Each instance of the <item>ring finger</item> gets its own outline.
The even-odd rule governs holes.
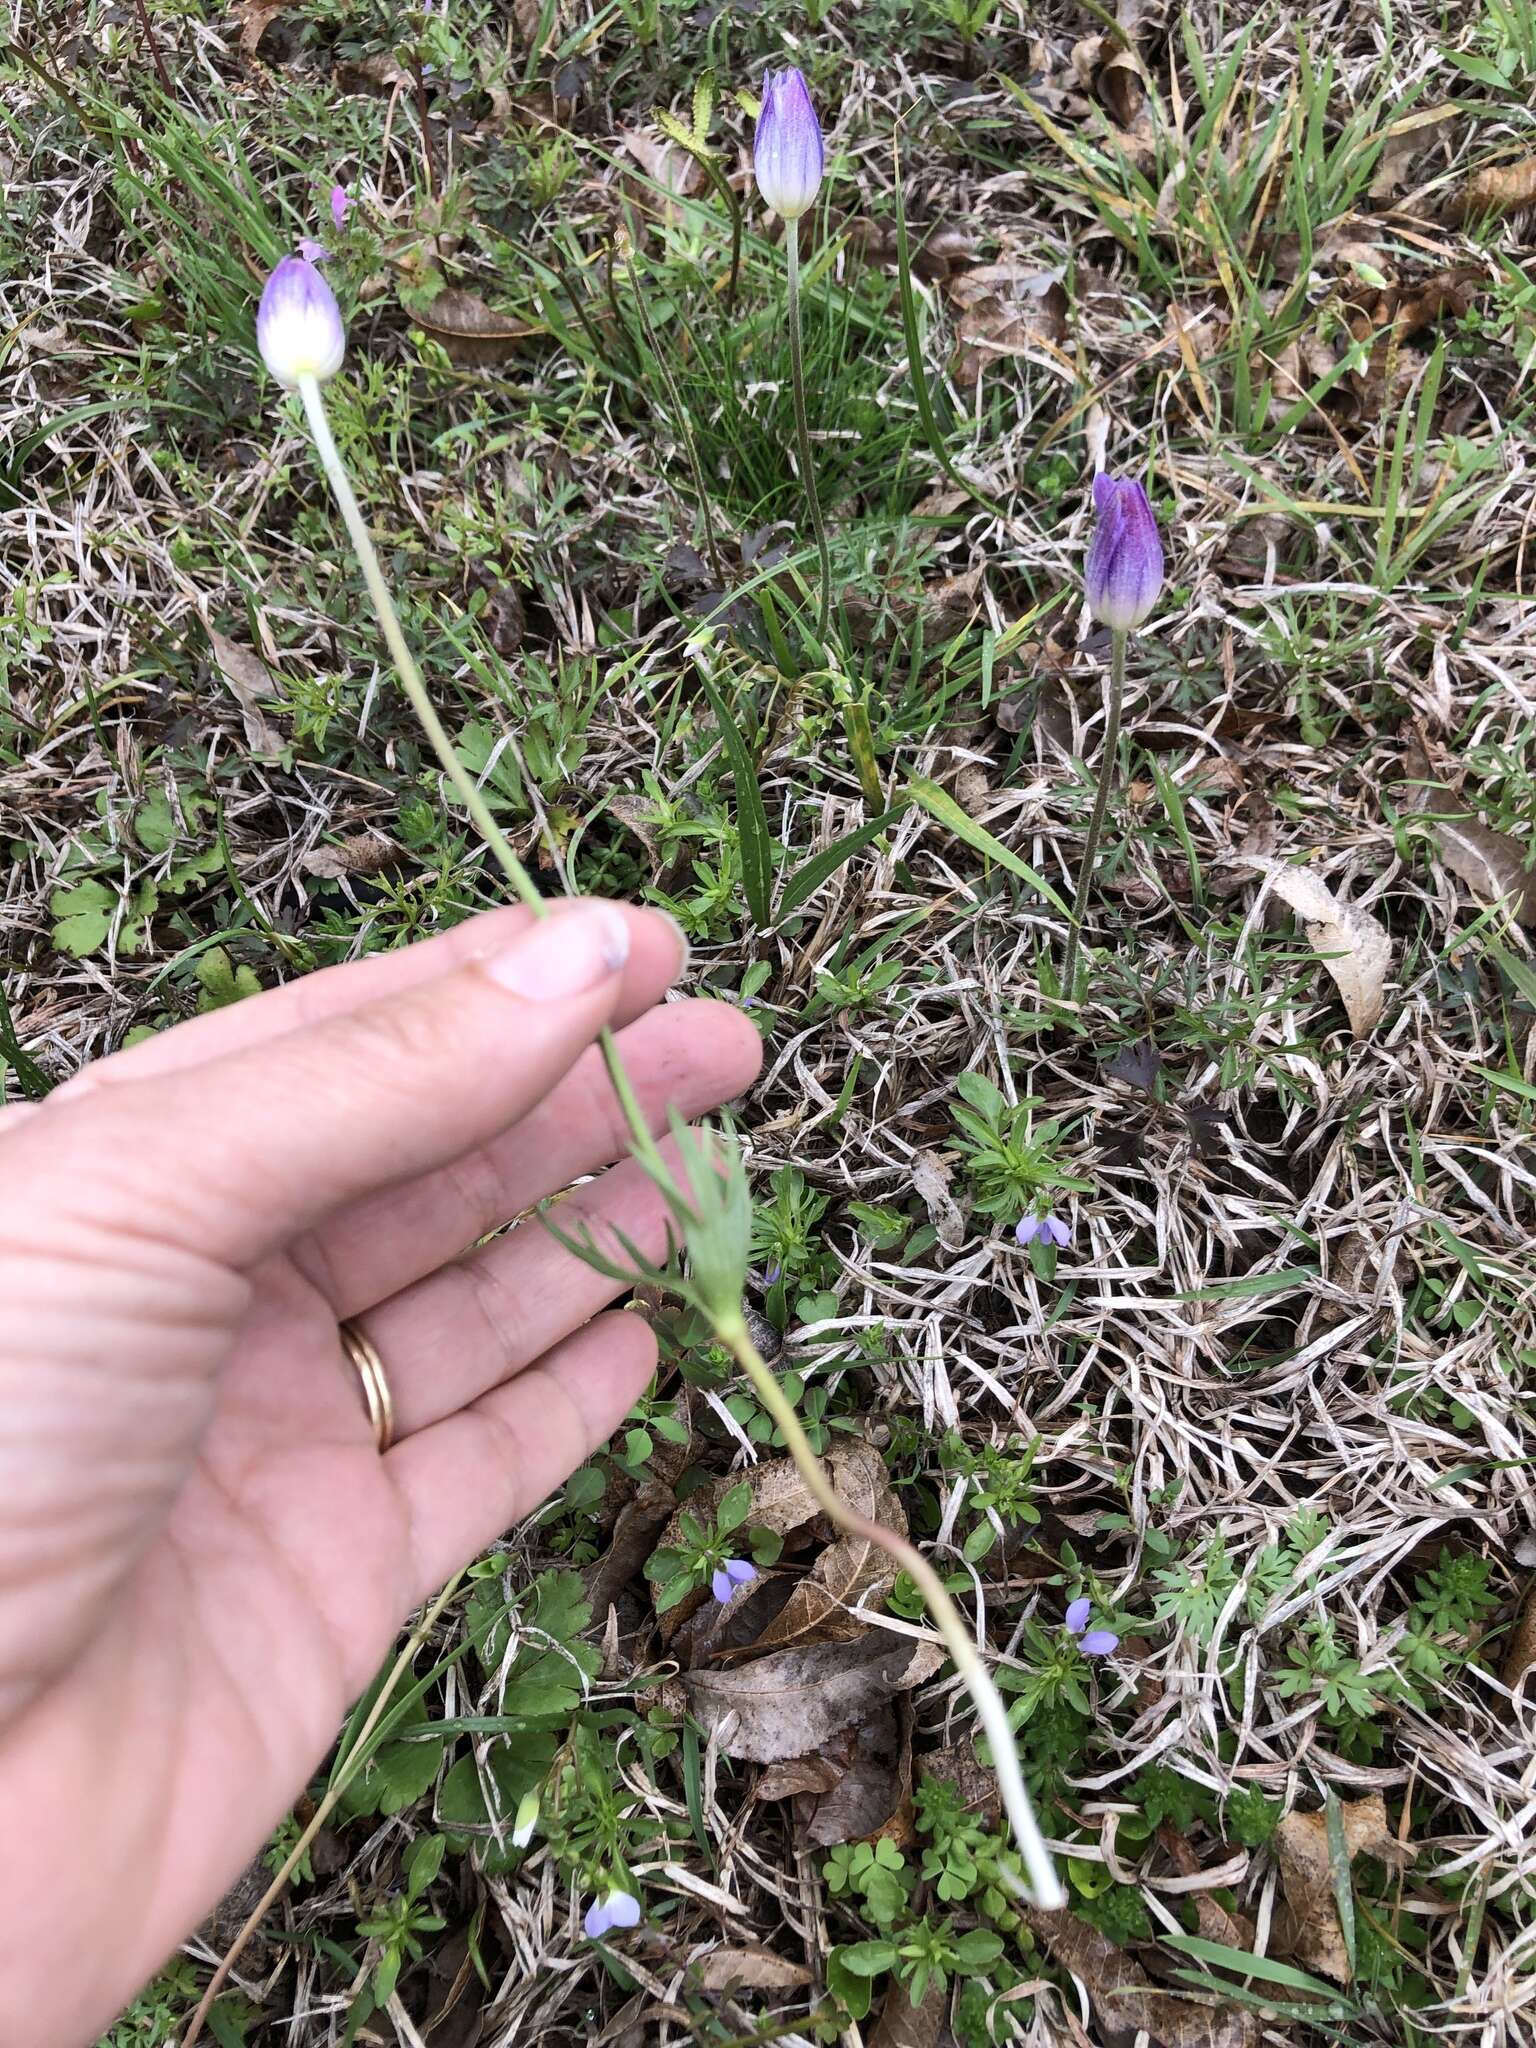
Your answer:
[[[355,1319],[378,1352],[392,1393],[395,1438],[404,1438],[456,1412],[523,1370],[622,1293],[628,1284],[601,1274],[563,1246],[537,1217],[530,1217],[506,1234],[405,1289]],[[668,1211],[655,1185],[641,1167],[627,1160],[561,1201],[552,1219],[564,1235],[578,1239],[589,1227],[600,1246],[621,1264],[629,1263],[615,1230],[648,1259],[662,1260],[668,1245]]]

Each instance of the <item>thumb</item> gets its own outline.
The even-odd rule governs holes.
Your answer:
[[[0,1236],[19,1248],[43,1225],[134,1236],[237,1269],[247,1268],[340,1205],[379,1187],[443,1166],[521,1118],[550,1090],[594,1038],[613,1009],[630,940],[624,917],[610,905],[578,901],[521,930],[507,945],[424,984],[192,1068],[74,1096],[63,1089],[17,1131],[4,1157]]]

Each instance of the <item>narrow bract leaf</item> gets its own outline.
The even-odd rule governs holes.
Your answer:
[[[920,778],[909,785],[907,794],[939,822],[945,825],[967,844],[1030,885],[1054,908],[1064,916],[1070,916],[1070,909],[1045,879],[984,827],[972,819],[949,793],[932,781]]]

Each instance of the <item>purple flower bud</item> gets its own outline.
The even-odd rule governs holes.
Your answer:
[[[324,383],[341,367],[345,348],[345,334],[337,299],[313,262],[300,255],[283,259],[270,274],[261,297],[256,320],[257,345],[268,368],[284,389],[294,390],[306,375]]]
[[[754,136],[753,165],[757,186],[766,205],[786,221],[795,221],[813,205],[824,175],[824,150],[820,127],[804,77],[797,68],[768,72]]]
[[[1163,553],[1155,518],[1140,482],[1096,474],[1093,485],[1098,522],[1087,556],[1084,578],[1087,601],[1094,618],[1116,631],[1128,631],[1144,621],[1156,601],[1163,580]]]
[[[344,229],[349,211],[353,203],[345,188],[338,184],[331,188],[329,203],[334,226],[338,231]]]
[[[1091,1600],[1086,1597],[1080,1597],[1069,1604],[1065,1617],[1065,1623],[1068,1630],[1075,1635],[1079,1635],[1086,1629],[1091,1612]]]
[[[639,1902],[630,1894],[618,1888],[612,1888],[601,1901],[594,1901],[585,1914],[583,1924],[585,1932],[590,1939],[597,1940],[613,1928],[632,1928],[638,1924],[641,1914]]]
[[[724,1604],[730,1600],[739,1586],[755,1580],[757,1576],[756,1568],[750,1563],[742,1560],[728,1559],[712,1576],[712,1591],[717,1602]]]
[[[304,261],[315,264],[328,260],[330,253],[323,244],[309,237],[301,237],[298,244],[298,254]]]

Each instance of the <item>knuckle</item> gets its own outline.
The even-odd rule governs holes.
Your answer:
[[[501,1281],[498,1260],[471,1253],[448,1269],[463,1292],[464,1305],[481,1329],[488,1359],[494,1362],[495,1384],[531,1357],[527,1315],[519,1306],[516,1294]]]
[[[357,1077],[365,1081],[376,1077],[397,1085],[403,1075],[419,1078],[439,1069],[451,1055],[448,1020],[441,1003],[402,1000],[372,1005],[349,1016],[337,1031],[346,1060]]]

